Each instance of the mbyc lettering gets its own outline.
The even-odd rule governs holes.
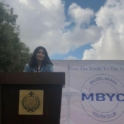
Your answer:
[[[105,101],[106,99],[110,99],[108,100],[113,101],[114,96],[115,97],[117,101],[123,102],[124,100],[124,94],[120,94],[122,93],[118,94],[116,94],[112,93],[114,94],[104,93],[106,94],[102,93],[94,93],[96,94],[92,93],[91,93],[88,95],[84,93],[82,93],[82,101],[88,100],[95,101]]]

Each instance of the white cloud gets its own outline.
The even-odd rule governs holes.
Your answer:
[[[14,9],[14,14],[15,12],[18,16],[17,24],[21,25],[20,26],[21,34],[20,33],[21,41],[24,42],[32,51],[38,46],[43,46],[48,50],[49,54],[58,53],[64,54],[68,52],[72,47],[76,49],[77,48],[85,44],[95,42],[100,37],[101,33],[101,28],[96,26],[90,26],[89,24],[92,17],[94,17],[94,11],[88,8],[85,9],[80,7],[79,5],[73,3],[69,8],[68,11],[69,17],[70,15],[70,19],[67,23],[66,21],[64,3],[60,0],[25,0],[27,1],[22,0],[18,1],[18,0],[9,1],[11,0],[6,0],[6,3],[10,4]],[[76,24],[72,30],[71,29],[65,30],[72,22],[76,23]],[[87,25],[87,29],[80,27],[84,25]],[[64,32],[62,31],[67,30]]]
[[[96,15],[96,23],[98,27],[102,27],[102,33],[101,37],[97,42],[92,44],[92,49],[88,50],[85,50],[84,54],[83,59],[98,59],[119,60],[124,59],[124,20],[123,22],[124,18],[124,0],[107,0],[106,4],[102,7],[101,8]]]
[[[13,8],[14,6],[14,12],[19,15],[17,22],[20,26],[21,32],[21,40],[33,50],[36,46],[43,45],[48,48],[50,48],[56,40],[56,38],[59,39],[62,37],[59,37],[61,28],[63,27],[65,18],[64,13],[64,9],[63,5],[60,0],[57,0],[52,3],[50,1],[51,6],[48,5],[47,2],[42,4],[41,5],[42,1],[39,2],[38,0],[27,0],[28,2],[28,6],[19,2],[16,0],[11,1],[11,2],[8,0],[6,0],[6,3],[9,3]],[[47,1],[49,0],[44,0]]]
[[[68,12],[72,19],[72,21],[76,22],[79,26],[83,23],[89,23],[91,18],[95,15],[94,14],[93,10],[92,10],[88,8],[84,9],[80,7],[80,6],[75,3],[72,3],[69,8],[69,11]]]
[[[92,49],[88,50],[87,49],[84,53],[83,59],[124,59],[123,55],[124,53],[124,34],[123,36],[124,28],[124,13],[123,15],[124,7],[124,1],[122,0],[107,0],[106,4],[96,13],[96,26],[94,25],[89,25],[90,22],[93,17],[95,17],[95,14],[93,10],[89,8],[82,8],[78,5],[74,3],[70,5],[69,9],[68,10],[68,15],[70,16],[70,20],[67,22],[65,21],[66,19],[64,12],[65,11],[64,4],[61,0],[52,0],[54,1],[46,0],[24,0],[14,0],[10,2],[10,0],[6,0],[5,2],[10,4],[14,9],[14,12],[19,15],[17,22],[20,26],[21,32],[20,36],[22,41],[28,46],[30,47],[30,48],[32,52],[37,46],[41,45],[47,48],[48,52],[51,54],[56,53],[60,53],[64,54],[68,52],[71,48],[75,48],[75,49],[83,45],[88,43],[92,43]],[[73,28],[72,29],[68,28],[73,22],[75,24]],[[85,25],[87,25],[87,28],[81,28]]]
[[[23,4],[28,5],[28,0],[19,0],[19,2]]]

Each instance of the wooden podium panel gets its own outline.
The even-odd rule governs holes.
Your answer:
[[[63,73],[0,73],[0,124],[59,124],[60,122],[60,117],[61,103],[62,87],[65,83],[65,74]],[[19,91],[22,90],[42,90],[44,91],[43,104],[43,115],[19,115]]]

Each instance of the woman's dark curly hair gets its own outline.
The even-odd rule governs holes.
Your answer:
[[[52,62],[51,62],[47,52],[45,48],[41,46],[37,47],[34,51],[30,61],[29,64],[30,67],[37,67],[38,66],[37,63],[36,55],[41,48],[44,52],[45,57],[43,61],[42,60],[42,65],[50,64],[53,65]]]

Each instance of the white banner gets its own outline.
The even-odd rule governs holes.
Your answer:
[[[66,83],[64,88],[63,89],[62,99],[61,114],[61,124],[104,124],[102,123],[109,124],[124,124],[124,71],[124,61],[102,60],[71,60],[61,60],[55,61],[56,60],[52,61],[54,65],[54,71],[57,72],[65,72],[66,76]]]

